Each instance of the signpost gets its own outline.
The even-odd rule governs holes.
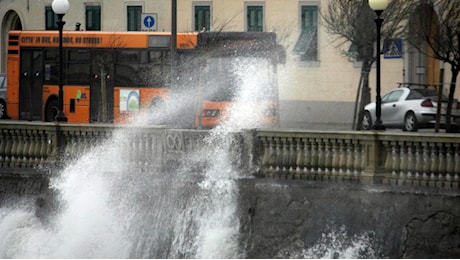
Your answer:
[[[157,31],[157,14],[155,13],[144,13],[142,14],[141,15],[141,30],[144,31]]]

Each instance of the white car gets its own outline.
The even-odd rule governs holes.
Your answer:
[[[438,102],[438,91],[432,87],[424,86],[420,86],[402,85],[391,91],[382,97],[381,108],[381,118],[383,125],[387,128],[400,128],[404,131],[416,131],[421,128],[432,128],[435,124]],[[376,118],[376,104],[374,102],[365,106],[362,124],[362,130],[368,130],[372,128]],[[451,125],[457,126],[460,125],[460,103],[455,99],[452,105]],[[445,117],[447,109],[447,97],[442,96],[441,111],[441,125],[445,126]]]

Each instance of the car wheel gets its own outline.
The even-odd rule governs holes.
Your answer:
[[[370,130],[372,127],[372,120],[371,115],[369,111],[365,111],[363,117],[362,122],[362,126],[361,126],[363,130]]]
[[[405,117],[404,122],[404,126],[403,131],[407,131],[416,132],[418,129],[418,123],[415,114],[412,112],[408,112]]]
[[[6,107],[6,105],[4,101],[2,100],[0,100],[0,118],[3,119],[7,118]]]
[[[51,100],[47,105],[45,111],[45,122],[50,122],[55,121],[55,119],[58,113],[59,109],[59,105],[58,100]]]

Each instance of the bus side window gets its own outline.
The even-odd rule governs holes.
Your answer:
[[[49,64],[45,64],[45,80],[48,81],[51,79],[51,65]]]
[[[67,76],[67,84],[88,85],[90,80],[90,72],[91,66],[87,65],[91,63],[91,56],[89,50],[85,49],[79,49],[75,50],[69,50],[68,53]]]

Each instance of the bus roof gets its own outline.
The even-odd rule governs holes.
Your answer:
[[[171,36],[171,32],[118,32],[96,31],[63,31],[63,47],[70,48],[122,48],[170,48]],[[59,43],[59,31],[9,31],[9,42],[18,42],[17,44],[22,47],[57,47]],[[197,41],[197,33],[177,33],[177,49],[191,49],[196,47]]]

